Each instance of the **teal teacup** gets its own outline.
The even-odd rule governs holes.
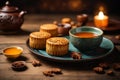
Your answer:
[[[99,47],[103,39],[103,31],[100,29],[95,27],[87,26],[84,26],[80,27],[74,28],[69,31],[70,41],[74,46],[75,47],[81,51],[79,52],[87,52]]]

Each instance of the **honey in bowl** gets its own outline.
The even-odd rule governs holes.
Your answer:
[[[9,48],[4,51],[6,54],[12,55],[21,53],[21,49],[20,49],[13,47],[11,48]]]
[[[79,32],[74,34],[76,35],[74,36],[77,36],[81,38],[90,38],[97,37],[97,34],[90,32]]]
[[[9,58],[15,58],[19,57],[23,50],[21,47],[10,47],[3,50],[4,55],[8,57]]]

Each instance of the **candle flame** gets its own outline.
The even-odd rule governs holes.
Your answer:
[[[104,14],[101,10],[98,15],[99,19],[104,19]]]

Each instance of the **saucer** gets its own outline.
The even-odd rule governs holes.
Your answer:
[[[114,46],[111,40],[108,39],[104,37],[102,42],[100,46],[98,46],[100,47],[94,50],[91,50],[88,55],[88,53],[83,53],[85,52],[81,53],[82,55],[82,59],[78,60],[76,60],[71,57],[71,54],[68,54],[63,56],[57,57],[59,56],[54,56],[47,54],[45,50],[39,50],[41,49],[37,50],[39,49],[34,49],[29,46],[29,38],[26,42],[26,44],[28,48],[32,53],[37,55],[41,57],[51,61],[62,62],[75,62],[79,61],[78,62],[90,60],[94,60],[102,58],[108,55],[113,51],[114,47]],[[73,52],[71,51],[79,52],[81,52],[70,43],[69,44],[69,53]],[[69,39],[69,36],[65,37]]]

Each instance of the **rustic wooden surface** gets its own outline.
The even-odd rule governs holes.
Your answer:
[[[54,62],[47,60],[41,58],[34,55],[30,52],[26,46],[26,40],[28,39],[29,35],[29,33],[35,31],[39,31],[39,26],[44,23],[50,23],[55,20],[61,21],[59,20],[63,17],[69,17],[73,18],[74,21],[75,19],[75,15],[54,15],[50,14],[52,15],[26,15],[25,17],[25,21],[23,25],[22,26],[22,31],[16,32],[18,33],[10,34],[0,34],[0,80],[120,80],[120,71],[118,71],[112,70],[116,73],[115,74],[114,76],[110,76],[105,73],[106,74],[98,74],[92,71],[92,67],[97,64],[97,63],[102,61],[107,62],[107,61],[112,65],[113,63],[120,62],[120,45],[115,45],[115,48],[113,52],[108,56],[99,60],[90,62],[78,63],[60,63]],[[2,53],[2,49],[9,46],[21,46],[24,50],[23,54],[18,59],[14,60],[10,60],[5,57]],[[19,72],[11,70],[11,63],[17,60],[22,60],[26,61],[28,68],[26,71]],[[52,68],[55,68],[53,67],[57,67],[62,69],[63,74],[61,75],[56,75],[53,77],[48,77],[44,76],[42,72],[45,70]],[[34,67],[31,63],[31,61],[35,60],[35,59],[39,60],[42,62],[42,66],[38,67]],[[108,38],[113,37],[111,36],[117,35],[113,33],[112,35],[108,34],[103,35]]]

